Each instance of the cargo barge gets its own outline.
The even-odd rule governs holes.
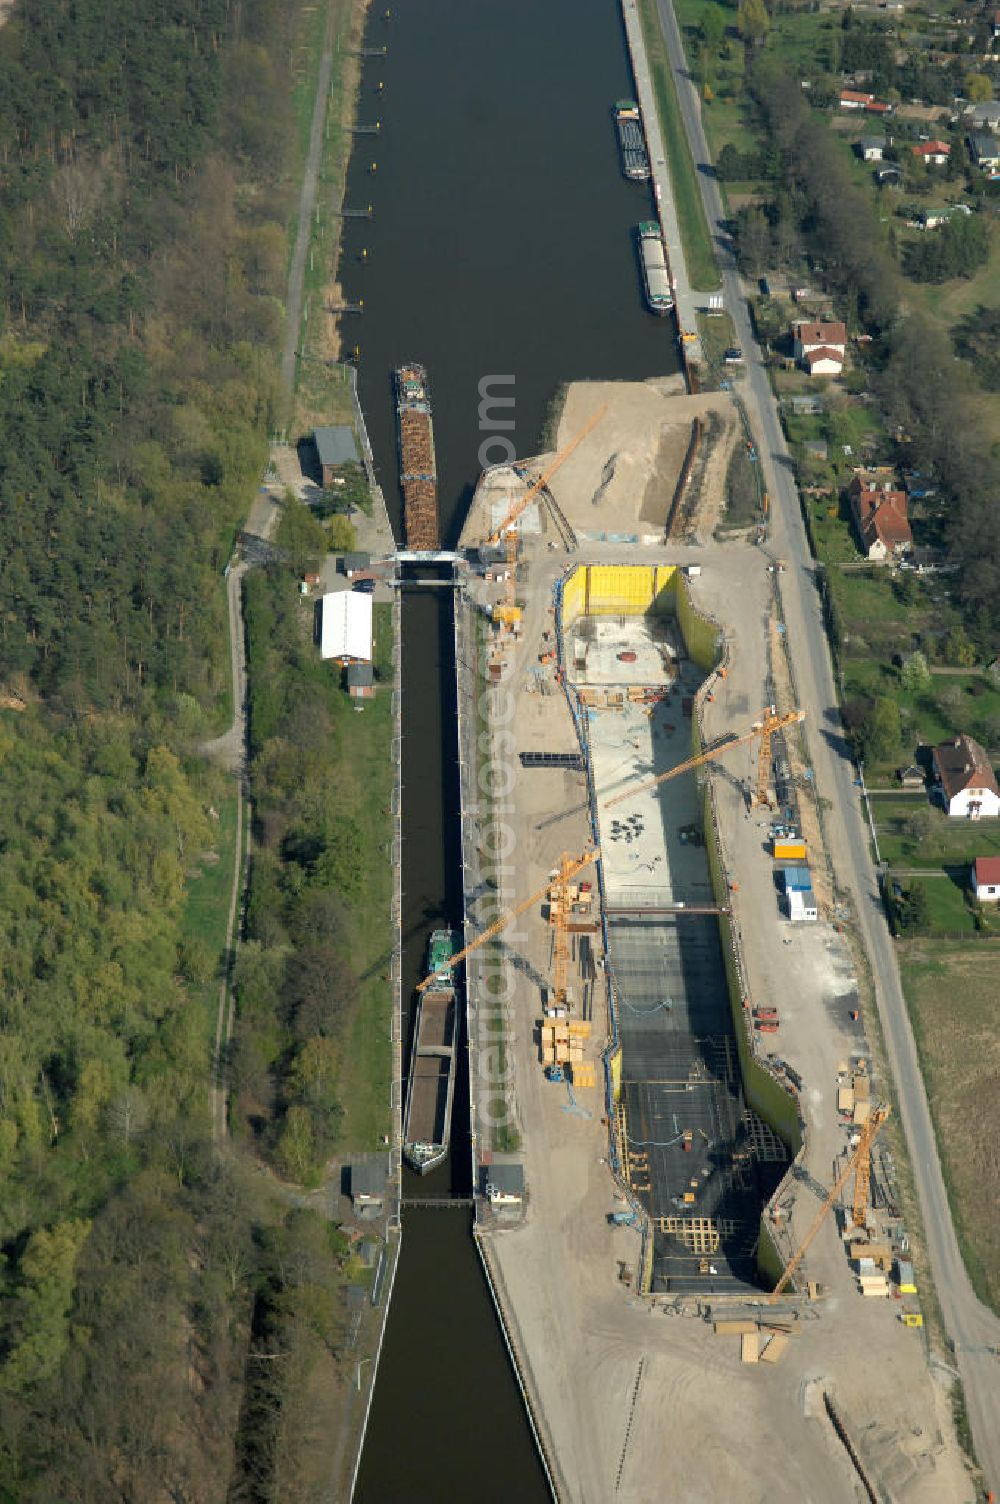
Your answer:
[[[668,266],[660,226],[654,220],[638,224],[637,234],[646,303],[651,312],[658,314],[667,314],[673,307],[673,296]]]
[[[430,397],[425,368],[412,362],[396,370],[396,400],[401,486],[403,497],[405,540],[408,548],[421,551],[436,551],[440,545],[436,471]]]
[[[651,175],[649,159],[642,126],[640,109],[636,101],[620,100],[614,106],[614,115],[618,136],[623,175],[631,181],[648,181]]]
[[[426,1174],[442,1163],[448,1153],[456,1068],[458,1019],[456,990],[451,962],[456,949],[452,930],[443,929],[432,932],[428,950],[428,968],[436,978],[419,996],[403,1128],[403,1155],[408,1164],[420,1174]]]

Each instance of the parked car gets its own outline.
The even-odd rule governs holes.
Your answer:
[[[375,586],[375,581],[371,579],[361,579],[353,582],[351,587],[353,592],[373,594]]]

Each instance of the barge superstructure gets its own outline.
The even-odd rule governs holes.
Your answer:
[[[639,105],[633,100],[619,100],[614,107],[614,115],[618,136],[623,175],[633,181],[648,181],[651,175],[649,158],[644,135]]]
[[[397,419],[401,486],[403,499],[406,547],[416,550],[436,551],[440,545],[436,469],[430,396],[426,372],[423,366],[408,362],[395,372]]]
[[[646,302],[648,307],[654,314],[667,314],[673,307],[674,302],[669,270],[660,225],[654,221],[643,221],[636,227]]]
[[[455,951],[455,937],[450,929],[433,931],[429,942],[428,965],[435,978],[420,996],[413,1042],[403,1128],[403,1154],[408,1164],[420,1174],[426,1174],[442,1163],[448,1153],[456,1068],[458,1023],[457,994],[451,961]]]

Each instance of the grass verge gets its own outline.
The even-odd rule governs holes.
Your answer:
[[[667,152],[672,183],[690,285],[695,289],[709,291],[720,287],[720,278],[690,149],[685,131],[664,41],[655,7],[655,0],[639,0],[640,14],[662,133]]]

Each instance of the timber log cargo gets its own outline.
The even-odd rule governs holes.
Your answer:
[[[440,545],[436,470],[430,398],[425,369],[418,364],[406,364],[396,371],[397,414],[401,486],[403,497],[406,544],[409,549],[421,551],[436,551]]]

